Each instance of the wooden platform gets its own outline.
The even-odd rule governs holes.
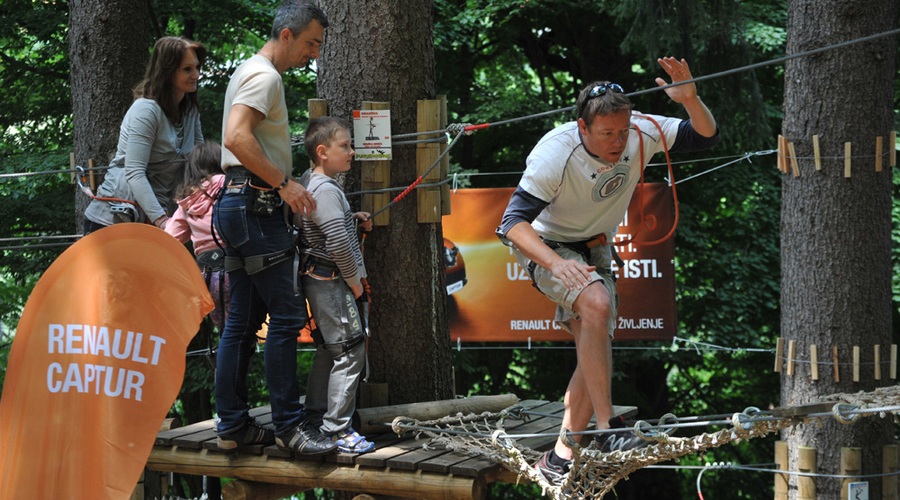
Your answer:
[[[287,485],[299,491],[311,488],[320,488],[398,497],[440,499],[484,498],[487,485],[493,482],[516,482],[515,474],[488,460],[446,450],[427,450],[423,448],[424,441],[417,441],[412,437],[397,438],[385,424],[383,434],[375,435],[369,428],[365,435],[376,443],[376,451],[364,454],[335,454],[316,459],[293,455],[274,446],[259,446],[243,448],[237,453],[226,453],[218,450],[213,420],[209,420],[188,426],[161,432],[157,438],[146,467],[154,471],[233,478],[258,483]],[[522,439],[521,444],[536,450],[549,449],[558,433],[563,409],[562,402],[527,400],[519,404],[530,413],[529,421],[506,420],[507,433],[548,433],[547,437]],[[269,406],[252,409],[251,414],[264,424],[271,423]],[[635,407],[615,407],[616,413],[631,417],[636,411]]]

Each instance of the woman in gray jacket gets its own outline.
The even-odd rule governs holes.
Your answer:
[[[117,150],[95,198],[85,210],[84,235],[117,222],[151,222],[158,227],[164,228],[169,216],[175,209],[173,194],[182,176],[185,160],[195,145],[204,141],[201,130],[197,94],[199,71],[206,57],[206,49],[202,44],[180,37],[163,37],[156,42],[144,78],[134,90],[135,100],[126,114],[121,125]]]

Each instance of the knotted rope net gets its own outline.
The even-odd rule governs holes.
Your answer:
[[[665,415],[655,427],[639,420],[634,426],[634,432],[650,442],[648,446],[633,450],[604,453],[595,447],[593,438],[590,446],[580,446],[565,429],[560,429],[560,435],[573,451],[573,464],[566,480],[560,485],[549,484],[533,467],[543,453],[521,444],[534,434],[508,435],[503,426],[510,420],[528,420],[527,410],[518,405],[496,412],[463,415],[459,414],[426,421],[397,417],[391,426],[398,436],[411,431],[429,439],[424,446],[447,449],[488,459],[541,486],[544,495],[557,499],[580,498],[602,498],[614,488],[616,484],[641,468],[739,441],[762,437],[816,419],[833,417],[843,423],[853,423],[859,416],[900,414],[900,386],[877,389],[869,393],[839,394],[825,397],[822,402],[837,402],[831,412],[793,416],[776,416],[753,407],[732,415],[729,426],[720,430],[686,437],[670,435],[679,426],[677,417]],[[727,420],[711,424],[727,425]]]

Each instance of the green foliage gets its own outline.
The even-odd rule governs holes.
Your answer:
[[[0,157],[30,151],[42,151],[55,149],[71,141],[71,102],[68,81],[69,69],[66,38],[67,6],[66,2],[35,2],[24,0],[7,0],[0,4],[0,18],[5,19],[0,25],[0,94],[7,105],[0,107]]]

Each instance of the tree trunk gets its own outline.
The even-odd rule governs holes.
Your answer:
[[[782,278],[782,336],[797,343],[795,359],[809,361],[809,345],[816,344],[819,354],[819,381],[812,381],[808,363],[800,363],[793,376],[782,374],[782,405],[801,405],[831,393],[867,391],[890,384],[883,364],[881,381],[874,378],[874,345],[881,345],[883,354],[891,342],[891,172],[884,155],[882,172],[875,172],[875,137],[883,137],[883,155],[894,145],[887,142],[892,126],[892,105],[897,45],[894,37],[886,37],[786,62],[783,135],[795,145],[801,177],[788,174],[783,177],[781,240]],[[898,13],[896,0],[791,0],[789,6],[787,54],[791,54],[891,30]],[[862,475],[882,472],[882,446],[893,442],[891,421],[871,416],[851,426],[828,419],[823,426],[800,426],[782,433],[790,448],[790,469],[797,471],[798,446],[816,448],[819,474],[840,474],[840,447],[862,448]],[[840,498],[841,480],[816,478],[818,498]],[[844,143],[852,144],[852,176],[844,177]],[[852,351],[858,345],[861,355],[860,380],[853,382]],[[814,169],[813,135],[820,137],[822,171]],[[881,480],[869,480],[869,498],[881,498]],[[833,379],[832,348],[838,348],[840,382]],[[790,498],[797,498],[796,477],[791,476]]]
[[[86,168],[91,158],[98,167],[107,165],[115,153],[120,123],[132,101],[132,88],[141,80],[148,59],[151,40],[146,2],[139,0],[69,0],[69,53],[71,68],[70,80],[72,97],[75,163]],[[80,234],[84,211],[90,199],[76,189],[75,209],[76,231]],[[102,176],[97,175],[98,186]]]
[[[443,249],[441,224],[418,224],[414,192],[390,208],[390,223],[386,226],[376,226],[365,242],[365,257],[373,299],[370,316],[371,338],[369,345],[370,381],[388,383],[390,405],[449,398],[452,394],[450,346],[443,272]],[[328,101],[329,113],[350,119],[352,109],[360,109],[362,101],[390,102],[392,135],[414,132],[417,126],[417,99],[435,99],[432,2],[423,0],[406,1],[372,0],[362,4],[351,0],[335,0],[325,6],[330,23],[318,66],[318,95]],[[415,145],[395,145],[392,154],[390,187],[406,187],[417,178],[415,164]],[[358,185],[360,169],[355,169],[353,181]],[[358,207],[359,199],[350,201]]]

